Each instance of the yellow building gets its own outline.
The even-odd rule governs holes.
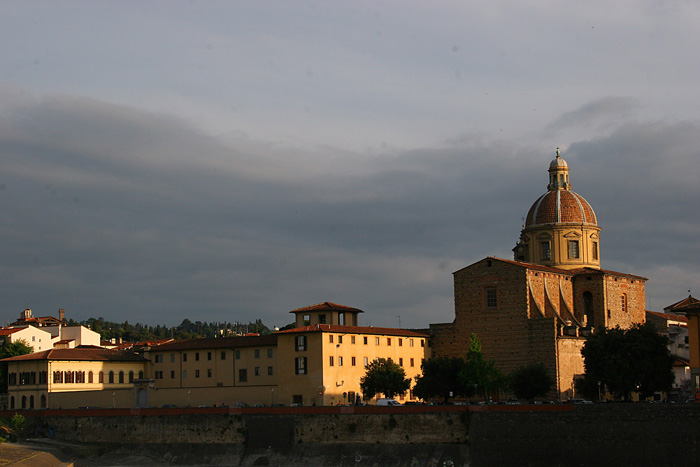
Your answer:
[[[152,347],[144,353],[149,360],[149,378],[153,380],[148,396],[149,405],[204,406],[245,404],[249,405],[274,403],[274,390],[277,384],[278,364],[277,335],[267,335],[185,340],[168,343]]]
[[[362,310],[327,302],[291,311],[296,315],[296,328],[278,332],[279,367],[278,394],[281,402],[305,405],[325,405],[352,404],[362,397],[359,380],[366,374],[366,365],[378,358],[390,359],[401,366],[412,381],[411,389],[415,383],[415,376],[421,375],[421,362],[429,356],[427,342],[428,334],[401,329],[358,326],[358,315]],[[400,396],[400,400],[413,400],[412,389]]]
[[[99,406],[103,407],[126,406],[131,407],[136,404],[135,380],[143,379],[146,361],[143,357],[131,352],[123,352],[97,348],[75,348],[71,349],[54,349],[3,359],[8,365],[8,390],[7,409],[60,408],[87,406]]]

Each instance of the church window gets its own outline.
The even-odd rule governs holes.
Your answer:
[[[571,258],[579,258],[579,241],[577,240],[571,240],[569,241],[568,242],[568,257]]]
[[[490,287],[485,289],[486,301],[486,307],[489,308],[493,308],[497,307],[497,291],[495,287]]]
[[[541,242],[540,243],[540,254],[541,260],[551,260],[551,246],[549,241],[543,241]]]

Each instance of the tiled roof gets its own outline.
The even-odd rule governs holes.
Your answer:
[[[77,347],[70,349],[52,349],[14,357],[3,359],[4,362],[27,361],[36,361],[49,360],[54,361],[58,360],[63,361],[146,361],[143,357],[130,352],[123,352],[106,349],[90,347],[88,348]]]
[[[206,338],[177,341],[152,346],[151,351],[187,350],[204,349],[237,348],[245,347],[268,346],[275,346],[277,342],[277,336],[273,334],[261,336],[244,336],[213,338]]]
[[[290,311],[290,313],[294,313],[314,311],[332,311],[353,312],[357,312],[361,313],[365,311],[360,309],[346,306],[326,301],[322,303],[300,308]]]
[[[328,332],[354,334],[363,334],[382,335],[408,337],[412,337],[427,338],[429,335],[405,329],[364,326],[333,325],[327,324],[316,324],[277,332],[276,334],[289,334],[298,333],[321,332]]]
[[[2,328],[4,329],[0,329],[0,336],[5,336],[10,335],[23,329],[26,329],[24,328]]]
[[[597,220],[594,211],[588,202],[581,196],[570,190],[565,190],[558,189],[549,191],[536,200],[528,212],[525,225],[527,227],[539,225],[554,224],[582,224],[597,225]]]
[[[586,267],[584,268],[574,269],[570,271],[577,275],[592,274],[601,274],[614,275],[618,276],[631,278],[637,280],[641,280],[646,281],[649,279],[644,277],[631,274],[618,272],[610,270]]]
[[[668,312],[671,311],[675,311],[676,309],[695,304],[700,303],[700,300],[696,299],[690,295],[688,297],[664,308],[664,311]]]
[[[662,319],[687,323],[687,317],[681,315],[666,313],[656,312],[647,310],[646,313],[649,314],[653,315]]]

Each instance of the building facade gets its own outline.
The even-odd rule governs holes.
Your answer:
[[[474,333],[480,338],[485,357],[494,360],[503,371],[509,372],[528,363],[543,362],[556,380],[556,397],[563,399],[575,397],[574,380],[585,372],[580,351],[587,335],[599,326],[628,328],[645,320],[645,277],[600,269],[600,229],[593,209],[583,197],[571,191],[568,165],[558,152],[550,165],[547,192],[536,200],[529,210],[512,260],[488,257],[454,273],[455,317],[453,323],[431,324],[432,352],[434,356],[464,356],[468,348],[470,335]]]

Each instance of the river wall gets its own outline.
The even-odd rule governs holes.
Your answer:
[[[657,466],[700,465],[700,404],[619,404],[524,406],[390,407],[323,407],[248,409],[223,408],[41,411],[25,412],[30,424],[44,430],[51,429],[55,438],[73,442],[98,443],[123,454],[142,452],[161,462],[186,465],[261,465],[310,466],[324,465],[413,466],[467,465],[474,466],[517,466],[652,465]]]

